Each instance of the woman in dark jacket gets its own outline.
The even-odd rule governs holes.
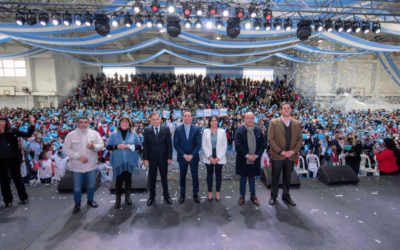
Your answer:
[[[28,204],[28,196],[26,192],[23,180],[21,175],[21,171],[20,167],[22,162],[22,153],[19,147],[18,141],[18,137],[31,137],[34,131],[35,127],[36,118],[32,115],[30,117],[30,126],[27,132],[20,131],[16,128],[12,128],[8,118],[2,115],[0,117],[0,168],[1,190],[4,202],[7,207],[11,207],[13,199],[12,193],[9,180],[8,171],[9,171],[14,182],[20,199],[23,204]]]
[[[344,149],[346,165],[349,165],[353,170],[357,176],[359,172],[361,160],[362,144],[360,140],[357,140],[353,137],[355,137],[353,133],[349,133],[347,136],[345,143]]]

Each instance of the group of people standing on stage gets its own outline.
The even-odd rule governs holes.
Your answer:
[[[81,205],[83,180],[86,180],[87,198],[87,205],[95,208],[99,205],[94,201],[95,181],[95,171],[97,166],[98,152],[105,149],[111,152],[110,159],[113,175],[116,180],[115,186],[116,196],[115,209],[121,208],[122,189],[125,182],[125,204],[132,205],[130,197],[132,176],[139,173],[140,156],[138,151],[143,151],[143,164],[149,168],[150,194],[147,203],[148,207],[155,202],[157,169],[160,173],[162,183],[164,200],[168,204],[173,203],[168,191],[168,165],[172,163],[173,146],[176,150],[180,171],[180,192],[179,203],[184,203],[186,196],[186,179],[188,167],[190,166],[193,189],[193,199],[196,203],[200,204],[198,174],[199,152],[202,147],[204,153],[201,160],[205,163],[207,170],[208,201],[220,201],[221,195],[222,170],[227,161],[226,156],[228,142],[226,132],[218,127],[218,117],[214,116],[209,118],[209,128],[204,130],[194,124],[191,111],[184,111],[183,116],[183,124],[176,127],[173,139],[169,128],[161,124],[160,114],[156,112],[152,113],[150,118],[151,124],[144,129],[143,140],[132,130],[132,120],[127,116],[121,117],[118,127],[110,136],[105,145],[99,133],[88,128],[89,120],[86,116],[78,117],[78,127],[66,136],[61,152],[68,157],[73,177],[73,190],[75,206],[72,212],[76,213],[80,211]],[[302,136],[300,123],[290,117],[292,110],[290,103],[283,103],[281,109],[281,117],[271,121],[268,132],[268,141],[272,149],[272,183],[270,205],[274,205],[278,194],[279,176],[283,170],[283,200],[292,206],[296,205],[290,197],[289,192],[290,176],[302,145]],[[255,125],[255,115],[250,112],[245,114],[244,125],[237,128],[235,135],[236,165],[236,174],[240,175],[240,192],[239,205],[245,204],[246,184],[249,183],[250,199],[256,206],[261,205],[256,196],[255,185],[255,177],[261,175],[261,158],[267,146],[267,142],[261,128]],[[11,128],[7,117],[0,117],[0,157],[5,163],[0,167],[2,179],[2,192],[6,206],[11,206],[12,198],[7,172],[9,170],[16,186],[21,200],[25,204],[29,201],[18,169],[14,167],[22,159],[14,145],[17,137],[30,137],[34,130],[35,118],[31,115],[31,126],[26,134]],[[213,191],[213,183],[214,171],[216,179],[215,197]]]

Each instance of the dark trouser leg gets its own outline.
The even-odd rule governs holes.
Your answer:
[[[249,181],[249,187],[250,195],[252,196],[256,196],[255,189],[255,177],[248,177]]]
[[[20,164],[16,156],[11,158],[9,158],[8,165],[9,165],[9,169],[11,176],[12,179],[15,185],[18,192],[19,199],[22,201],[27,199],[28,197],[27,193],[26,192],[25,187],[21,174],[20,168]]]
[[[123,175],[125,186],[125,190],[127,190],[127,188],[130,192],[132,180],[132,173],[128,172],[129,171],[125,171],[124,170]]]
[[[150,197],[155,197],[156,195],[156,185],[157,169],[157,165],[150,165],[149,168],[150,186]]]
[[[353,170],[355,173],[357,177],[359,172],[360,166],[360,162],[351,162],[347,163],[347,161],[346,164],[348,164]]]
[[[91,170],[93,171],[87,172],[85,173],[86,187],[87,199],[88,201],[92,201],[94,197],[95,187],[95,176],[96,170]]]
[[[124,172],[123,172],[116,177],[115,188],[116,195],[121,195],[122,193],[122,189],[124,178]]]
[[[221,185],[222,179],[222,171],[223,165],[221,164],[216,164],[215,167],[216,183],[216,192],[220,192]]]
[[[42,178],[44,179],[40,178],[41,183],[51,183],[51,177],[49,178]]]
[[[198,173],[198,161],[196,162],[191,162],[190,164],[191,172],[193,183],[193,196],[198,195],[199,190]]]
[[[213,182],[214,165],[212,164],[205,164],[207,169],[207,184],[208,192],[212,192]]]
[[[185,162],[179,162],[180,170],[180,186],[181,192],[180,190],[181,195],[185,195],[186,191],[186,178],[188,166],[188,162],[184,161]]]
[[[4,203],[9,203],[13,201],[12,191],[11,190],[8,171],[9,166],[8,163],[8,159],[2,159],[0,167],[1,188],[1,191],[3,198]]]
[[[281,161],[275,160],[271,160],[272,167],[271,180],[271,198],[277,199],[279,188],[279,182],[280,174],[281,174],[284,162],[284,160],[279,160]]]
[[[283,196],[281,197],[290,197],[289,191],[291,179],[291,175],[293,171],[294,167],[294,162],[289,160],[290,159],[286,159],[284,162],[283,171],[283,184],[282,182]]]
[[[72,171],[73,179],[73,188],[74,200],[76,204],[81,203],[82,191],[82,186],[84,178],[85,173],[76,172]]]
[[[165,165],[159,165],[159,170],[162,183],[163,191],[163,196],[167,197],[168,195],[169,197],[168,184],[167,178],[168,172],[168,164],[163,164]]]
[[[245,176],[241,176],[240,179],[240,194],[241,196],[245,196],[246,190],[247,177]]]

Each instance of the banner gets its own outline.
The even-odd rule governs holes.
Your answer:
[[[211,112],[213,116],[219,116],[219,109],[213,109],[212,112]]]
[[[221,109],[219,110],[220,112],[219,111],[220,114],[218,115],[223,116],[227,116],[227,109]]]
[[[196,110],[196,116],[197,118],[202,117],[204,117],[204,110]]]
[[[170,111],[166,110],[164,110],[163,113],[163,118],[169,118],[170,116]]]
[[[204,117],[208,117],[211,116],[211,109],[205,109],[204,112]]]
[[[173,114],[174,114],[174,119],[182,118],[182,111],[180,110],[175,110]]]

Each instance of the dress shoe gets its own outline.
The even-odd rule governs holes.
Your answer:
[[[269,203],[270,206],[274,206],[276,201],[276,198],[270,198]]]
[[[147,206],[151,206],[153,203],[155,199],[155,197],[154,196],[150,196],[148,199],[147,204]]]
[[[125,189],[125,202],[127,205],[131,205],[133,204],[131,199],[130,196],[130,190],[131,192],[130,188],[130,184],[128,189],[126,186]]]
[[[260,206],[260,204],[256,196],[251,196],[250,199],[253,203],[254,204],[257,206]]]
[[[97,208],[98,206],[98,204],[93,200],[91,201],[87,201],[87,205],[92,206],[90,207]]]
[[[289,197],[285,197],[281,199],[287,203],[292,206],[296,206],[296,203]]]
[[[30,200],[26,199],[21,201],[23,205],[24,204],[28,204],[30,202],[28,201]]]
[[[164,201],[169,204],[172,204],[172,199],[168,196],[164,196]]]
[[[116,197],[116,201],[114,207],[115,209],[119,209],[121,205],[121,194],[117,194]]]
[[[8,208],[12,206],[12,202],[8,202],[10,203],[5,203],[5,207]]]
[[[196,196],[195,194],[194,199],[194,201],[198,204],[200,204],[200,199],[197,194]]]
[[[239,200],[239,204],[242,205],[244,205],[245,201],[245,196],[240,196]]]
[[[220,198],[215,198],[215,199],[218,203],[220,200]]]
[[[81,203],[76,203],[73,210],[73,213],[78,213],[80,211]]]
[[[181,204],[184,203],[185,199],[185,196],[183,195],[181,195],[179,199],[179,203]]]

